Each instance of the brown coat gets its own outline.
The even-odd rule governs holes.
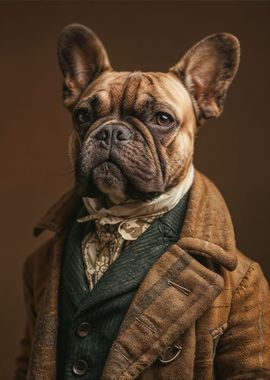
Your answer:
[[[196,170],[195,181],[192,187],[185,222],[178,242],[167,250],[149,271],[141,284],[124,320],[117,338],[111,348],[101,380],[158,379],[168,380],[253,379],[270,379],[270,302],[268,285],[258,264],[241,254],[236,247],[231,219],[223,198],[210,180]],[[73,193],[68,193],[42,220],[34,231],[38,234],[45,228],[56,232],[55,236],[27,259],[24,268],[24,282],[27,317],[26,334],[21,343],[22,353],[18,359],[15,379],[42,380],[55,380],[56,366],[57,303],[61,257],[70,213],[77,201]]]

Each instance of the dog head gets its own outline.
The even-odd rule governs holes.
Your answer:
[[[205,38],[189,50],[180,61],[166,72],[117,72],[112,69],[105,49],[98,37],[90,30],[82,25],[73,24],[64,28],[60,35],[58,45],[58,56],[60,67],[64,77],[63,94],[64,105],[72,112],[74,127],[70,142],[72,160],[74,164],[77,191],[82,195],[94,197],[104,193],[115,203],[129,198],[147,200],[165,192],[182,181],[185,177],[192,162],[195,136],[197,130],[204,120],[221,114],[227,90],[238,69],[240,50],[239,43],[236,37],[227,33],[218,33]]]

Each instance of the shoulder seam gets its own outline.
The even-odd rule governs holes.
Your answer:
[[[254,261],[251,261],[245,272],[242,276],[237,286],[234,291],[233,290],[232,297],[233,297],[238,294],[239,291],[243,288],[244,288],[247,281],[247,276],[248,278],[249,274],[255,270],[255,265],[259,265]]]

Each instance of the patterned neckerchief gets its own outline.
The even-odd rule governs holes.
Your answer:
[[[135,240],[152,224],[154,220],[171,210],[178,203],[191,187],[194,176],[194,170],[192,165],[187,176],[181,184],[176,186],[168,192],[149,202],[129,201],[124,204],[114,206],[108,209],[101,207],[99,199],[83,198],[84,203],[89,215],[82,217],[77,220],[80,224],[90,221],[94,221],[94,227],[87,233],[82,242],[82,251],[85,267],[86,276],[88,280],[90,290],[92,289],[111,264],[119,255],[124,245],[127,245],[130,241]]]

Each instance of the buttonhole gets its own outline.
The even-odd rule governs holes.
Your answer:
[[[168,280],[168,285],[172,286],[179,290],[187,296],[189,296],[191,292],[190,290],[170,280]]]
[[[139,318],[137,316],[136,319],[135,317],[136,321],[140,323],[154,333],[157,333],[157,329],[153,326],[151,326],[147,323],[146,323]]]

